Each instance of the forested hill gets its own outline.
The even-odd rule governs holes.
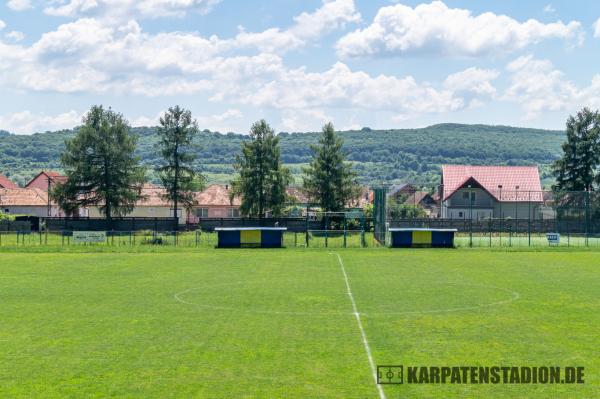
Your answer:
[[[362,181],[369,184],[385,182],[413,182],[425,184],[439,183],[440,164],[471,164],[540,165],[544,182],[549,182],[549,164],[559,157],[561,144],[564,140],[564,132],[502,126],[447,124],[441,124],[419,129],[372,130],[367,128],[356,131],[341,131],[349,159],[353,161]],[[60,170],[59,156],[64,146],[64,140],[74,134],[75,129],[26,135],[15,135],[0,131],[0,171],[21,185],[42,169]],[[197,141],[198,163],[211,182],[228,182],[233,172],[232,164],[240,149],[241,142],[247,139],[246,135],[213,133],[205,130],[199,134]],[[317,142],[319,133],[280,133],[283,161],[292,168],[299,184],[301,169],[309,160],[311,152],[309,146]],[[156,146],[157,140],[155,128],[134,128],[133,132],[139,136],[138,152],[145,164],[151,167],[159,162]]]

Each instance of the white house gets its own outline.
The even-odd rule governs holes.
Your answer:
[[[543,197],[538,168],[534,166],[486,166],[444,165],[442,169],[441,196],[441,217],[449,219],[471,219],[476,220],[488,218],[535,219],[541,218],[541,208],[543,201]]]

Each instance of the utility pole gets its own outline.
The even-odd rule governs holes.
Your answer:
[[[51,217],[51,200],[50,196],[51,190],[51,185],[52,181],[50,176],[48,175],[46,175],[47,179],[47,216],[50,217]]]

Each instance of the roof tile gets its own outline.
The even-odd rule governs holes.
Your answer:
[[[10,189],[11,188],[18,188],[18,186],[8,178],[5,176],[1,174],[0,175],[0,188],[6,188]]]
[[[480,166],[458,165],[442,165],[442,171],[443,187],[445,200],[472,178],[494,197],[503,202],[528,202],[530,201],[539,202],[543,201],[542,192],[538,167],[534,166]],[[502,185],[502,189],[498,188]]]

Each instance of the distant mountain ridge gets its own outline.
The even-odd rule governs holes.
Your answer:
[[[550,182],[549,165],[560,156],[560,146],[565,138],[565,133],[561,131],[500,126],[455,124],[447,123],[416,129],[393,129],[377,130],[368,128],[341,132],[349,161],[353,162],[362,182],[368,184],[403,182],[413,182],[426,185],[439,184],[440,164],[513,165],[539,165],[545,182]],[[13,135],[0,130],[0,172],[22,185],[42,169],[60,170],[60,154],[64,147],[64,141],[75,134],[76,129],[26,135]],[[240,150],[241,143],[249,138],[245,135],[231,133],[223,134],[204,130],[197,136],[198,167],[214,182],[228,182],[233,173],[232,164]],[[282,159],[292,170],[296,177],[296,185],[301,183],[301,170],[311,158],[310,144],[318,142],[319,133],[289,133],[281,132]],[[160,161],[154,146],[158,141],[155,127],[138,127],[131,130],[139,136],[138,153],[144,163],[151,168]]]

